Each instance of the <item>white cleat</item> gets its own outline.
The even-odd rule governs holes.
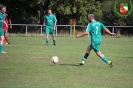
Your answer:
[[[3,51],[1,52],[0,53],[7,54],[5,53],[8,53]]]

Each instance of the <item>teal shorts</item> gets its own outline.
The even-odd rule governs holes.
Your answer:
[[[99,52],[100,50],[100,42],[96,43],[91,42],[91,44],[89,45],[95,52]]]
[[[45,29],[45,33],[48,34],[55,34],[54,27],[52,26],[46,26]]]
[[[4,36],[4,33],[3,28],[0,28],[0,36]]]

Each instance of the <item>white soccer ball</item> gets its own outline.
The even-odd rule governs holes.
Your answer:
[[[59,62],[59,58],[57,56],[53,56],[52,58],[52,62],[55,64]]]

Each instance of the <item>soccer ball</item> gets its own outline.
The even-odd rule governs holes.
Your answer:
[[[57,56],[53,56],[52,58],[52,62],[55,64],[59,62],[59,58]]]

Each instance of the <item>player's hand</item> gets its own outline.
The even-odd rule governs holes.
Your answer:
[[[54,27],[54,31],[56,31],[56,27]]]
[[[116,34],[114,33],[112,33],[109,35],[116,36]]]
[[[10,25],[10,29],[12,29],[12,25]]]
[[[76,38],[79,38],[79,34],[78,35],[77,33]]]

